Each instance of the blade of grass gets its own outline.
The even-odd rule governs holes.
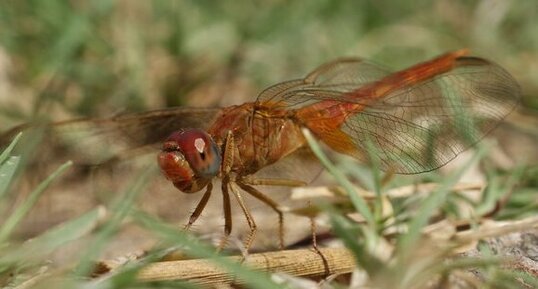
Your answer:
[[[71,241],[78,239],[94,229],[96,225],[103,216],[104,215],[104,211],[102,207],[93,210],[67,222],[60,224],[31,240],[22,244],[15,249],[0,257],[0,268],[5,268],[14,263],[26,262],[30,260],[36,260],[42,258],[57,248]]]
[[[367,136],[365,144],[366,144],[367,151],[373,179],[373,183],[374,187],[373,187],[376,197],[374,204],[374,212],[375,220],[380,220],[382,217],[382,202],[381,193],[382,191],[380,163],[379,154],[375,153],[377,149],[374,145],[371,138]]]
[[[70,160],[62,165],[42,182],[38,186],[35,190],[31,192],[27,199],[12,213],[0,229],[0,243],[5,242],[9,237],[12,232],[22,219],[29,211],[37,201],[41,195],[54,179],[55,179],[63,173],[73,164]]]
[[[429,260],[429,264],[422,264],[425,266],[422,270],[418,270],[406,278],[404,282],[402,282],[402,288],[414,288],[423,286],[432,280],[433,276],[437,276],[440,274],[449,274],[456,270],[468,270],[472,268],[475,270],[478,268],[487,268],[493,266],[498,266],[503,263],[503,259],[496,257],[482,257],[478,258],[472,257],[466,257],[462,258],[458,258],[453,260],[447,260],[436,258]]]
[[[18,167],[19,166],[20,158],[19,156],[11,156],[8,160],[3,163],[0,164],[0,199],[2,199],[9,186]]]
[[[145,186],[147,184],[149,176],[154,173],[154,169],[146,169],[141,172],[135,180],[136,180],[120,197],[110,210],[113,214],[107,223],[102,228],[95,237],[95,238],[85,253],[81,258],[77,268],[74,269],[75,275],[82,276],[88,276],[92,270],[94,265],[94,261],[102,250],[109,239],[113,236],[123,220],[128,216],[136,198]]]
[[[23,133],[18,133],[6,149],[5,148],[0,156],[0,199],[3,197],[8,188],[19,165],[20,161],[20,156],[10,156],[15,146],[18,142],[22,134]]]
[[[165,256],[167,252],[166,250],[155,250],[147,253],[141,260],[137,260],[137,262],[131,262],[126,264],[117,270],[112,272],[107,272],[107,276],[97,279],[91,283],[97,285],[98,286],[89,286],[95,288],[131,288],[133,284],[140,282],[137,277],[139,271],[147,265],[153,262],[157,262]],[[191,284],[184,282],[177,282],[183,284]],[[187,287],[178,287],[181,288],[189,288]]]
[[[506,272],[512,279],[513,280],[520,280],[525,283],[529,285],[530,286],[526,288],[538,288],[538,277],[534,275],[531,274],[534,272],[518,271],[508,271],[510,272]],[[523,287],[525,286],[520,286]]]
[[[372,230],[364,230],[364,226],[359,225],[355,225],[332,209],[330,208],[323,208],[330,213],[331,224],[334,231],[339,238],[343,241],[345,245],[353,254],[356,260],[356,263],[364,269],[371,276],[380,270],[384,267],[383,263],[371,253],[373,248],[368,248],[366,242],[360,242],[361,235],[359,233],[367,234]],[[367,237],[364,239],[370,239],[374,237]]]
[[[462,177],[463,173],[469,169],[471,165],[475,163],[485,155],[486,149],[482,146],[478,146],[478,151],[473,156],[462,168],[448,176],[440,185],[436,192],[432,192],[423,202],[416,215],[411,221],[408,227],[408,232],[399,239],[398,245],[401,252],[409,252],[411,247],[419,240],[421,234],[421,230],[428,222],[428,221],[436,209],[442,205],[451,189],[458,181]]]
[[[1,164],[6,160],[13,150],[15,146],[19,140],[22,134],[22,132],[16,135],[7,148],[5,148],[3,152],[0,155],[0,164]]]
[[[363,216],[371,228],[375,228],[375,223],[374,216],[368,207],[365,200],[358,195],[354,189],[353,185],[349,181],[330,161],[323,152],[321,148],[308,129],[303,129],[303,133],[310,147],[316,156],[327,169],[334,177],[339,184],[344,188],[356,210]]]
[[[524,177],[525,170],[525,166],[517,166],[513,171],[509,173],[508,178],[501,183],[501,178],[493,171],[488,174],[489,184],[484,196],[480,202],[475,209],[478,215],[483,215],[495,210],[495,208],[499,203],[499,202],[503,203],[505,201],[503,199],[507,197],[511,197],[512,193]]]
[[[239,264],[216,254],[214,248],[204,244],[195,238],[177,229],[164,224],[142,212],[138,212],[132,216],[146,228],[154,232],[164,241],[168,243],[184,245],[188,254],[201,258],[206,258],[210,261],[221,267],[246,283],[249,288],[264,289],[273,289],[282,288],[282,285],[275,284],[266,274],[250,270]]]

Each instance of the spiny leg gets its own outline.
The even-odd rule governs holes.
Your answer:
[[[307,183],[303,181],[297,180],[286,179],[274,178],[253,178],[249,176],[245,176],[241,180],[244,184],[257,186],[258,185],[276,186],[295,187],[305,186]]]
[[[252,215],[250,211],[244,202],[243,198],[239,191],[239,190],[234,182],[230,182],[230,187],[238,202],[247,220],[250,231],[246,238],[244,242],[245,251],[248,253],[257,230],[257,226]]]
[[[279,222],[279,245],[280,249],[284,249],[284,229],[283,224],[284,222],[283,217],[283,213],[278,204],[273,200],[255,188],[247,184],[240,182],[236,183],[245,191],[257,199],[261,201],[270,207],[278,214]]]
[[[220,252],[227,244],[230,235],[232,230],[232,225],[231,206],[228,188],[229,184],[229,178],[225,177],[222,182],[223,207],[224,217],[225,221],[224,228],[224,234],[221,239],[217,248],[217,252]]]
[[[228,131],[225,142],[223,151],[222,176],[222,184],[223,206],[224,216],[225,220],[224,229],[224,235],[221,240],[217,248],[217,252],[219,252],[225,247],[227,243],[232,230],[232,225],[231,206],[228,188],[230,183],[230,175],[231,169],[233,165],[234,155],[234,140],[232,132]]]
[[[234,159],[234,154],[235,144],[233,135],[231,131],[228,131],[227,134],[223,150],[222,172],[223,177],[230,174],[233,165]]]
[[[191,215],[189,219],[188,223],[184,228],[184,230],[189,230],[191,227],[199,217],[206,206],[211,195],[213,187],[212,183],[209,183],[205,192],[202,198],[199,202],[194,211]]]
[[[313,249],[320,257],[321,258],[324,265],[325,276],[329,276],[330,272],[329,266],[328,262],[326,258],[320,250],[317,244],[316,223],[313,215],[308,216],[308,217],[310,221],[312,238],[312,245]],[[309,207],[311,206],[310,201],[308,205]]]
[[[257,185],[278,186],[297,187],[306,185],[306,182],[298,180],[278,178],[253,178],[250,176],[246,176],[241,179],[242,183],[248,185]],[[258,194],[256,195],[262,195],[257,198],[265,203],[275,210],[279,215],[279,235],[280,241],[279,245],[280,249],[284,249],[284,238],[283,217],[282,210],[279,209],[277,203],[259,191],[253,188]],[[256,197],[253,192],[251,194]]]

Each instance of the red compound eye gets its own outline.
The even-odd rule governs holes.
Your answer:
[[[158,162],[162,172],[180,190],[187,193],[198,191],[205,187],[212,177],[216,176],[220,168],[221,159],[216,145],[210,136],[202,130],[194,129],[175,131],[165,141],[161,152],[158,157]]]
[[[186,160],[190,165],[191,169],[195,172],[197,176],[207,178],[216,176],[220,168],[221,161],[219,153],[216,145],[210,136],[204,131],[197,129],[190,129],[173,132],[168,138],[163,147],[164,150],[173,148],[173,144],[177,144],[177,149],[182,153]]]

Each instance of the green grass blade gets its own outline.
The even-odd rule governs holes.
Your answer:
[[[172,244],[185,246],[186,252],[193,256],[200,258],[206,258],[231,274],[244,281],[248,286],[248,288],[263,289],[277,289],[282,288],[282,285],[275,284],[266,273],[256,272],[245,267],[240,264],[221,256],[217,255],[214,248],[204,244],[195,238],[173,227],[168,226],[144,213],[137,213],[132,216],[147,229],[152,231],[164,241]]]
[[[317,142],[311,134],[309,130],[303,128],[303,132],[310,147],[316,156],[330,173],[331,173],[339,184],[343,186],[356,210],[364,217],[371,228],[375,228],[375,222],[373,214],[367,205],[365,200],[358,195],[355,190],[353,186],[350,182],[330,161],[323,152]]]
[[[375,220],[380,220],[382,217],[382,200],[381,196],[382,192],[381,175],[380,165],[381,161],[377,152],[378,148],[375,147],[372,139],[368,136],[365,143],[367,150],[369,161],[369,165],[371,166],[371,170],[373,181],[373,189],[376,195],[376,198],[374,204],[374,212]]]
[[[478,146],[478,151],[473,156],[461,169],[447,177],[444,182],[440,184],[440,186],[436,192],[432,192],[423,202],[416,215],[411,221],[408,228],[408,233],[402,236],[398,243],[399,249],[403,252],[408,251],[420,238],[422,228],[427,225],[429,219],[437,208],[441,206],[446,199],[451,188],[456,184],[463,174],[464,172],[468,170],[470,166],[476,162],[484,156],[486,151],[483,146]]]
[[[372,248],[367,247],[369,244],[361,240],[361,239],[365,240],[374,239],[374,237],[364,236],[359,233],[367,234],[373,231],[369,230],[365,230],[365,226],[353,224],[346,218],[330,209],[326,209],[330,213],[332,229],[333,229],[335,233],[349,250],[354,254],[357,264],[365,270],[371,276],[383,268],[384,268],[383,264],[380,260],[370,253]]]
[[[3,150],[3,151],[0,155],[0,199],[3,197],[8,188],[19,165],[20,161],[20,156],[10,156],[15,146],[18,142],[22,134],[23,133],[18,133],[15,137],[11,142],[7,148]]]
[[[146,169],[141,172],[141,174],[134,179],[136,180],[120,197],[110,210],[113,214],[108,221],[97,234],[84,255],[82,256],[78,265],[74,272],[79,276],[87,276],[93,268],[94,263],[93,262],[98,256],[107,243],[108,240],[113,236],[123,220],[128,216],[136,198],[148,182],[149,176],[154,173],[154,169]]]
[[[63,173],[73,164],[70,160],[62,165],[53,173],[49,176],[41,183],[38,186],[28,197],[9,217],[0,229],[0,243],[5,242],[9,237],[12,232],[22,219],[29,211],[37,201],[41,195],[53,180],[55,179]]]
[[[97,208],[74,219],[56,226],[37,237],[19,246],[14,250],[0,257],[0,268],[5,268],[14,263],[27,262],[30,260],[37,260],[45,256],[54,250],[71,241],[78,239],[87,234],[93,229],[103,214],[103,208]]]
[[[0,164],[0,199],[2,199],[8,188],[13,178],[18,166],[20,162],[20,157],[18,156],[11,156],[5,162]]]
[[[0,164],[1,164],[6,160],[13,150],[15,146],[19,140],[22,134],[22,131],[20,134],[19,132],[11,142],[8,147],[4,149],[2,153],[0,155]]]

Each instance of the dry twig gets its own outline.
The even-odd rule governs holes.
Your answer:
[[[281,272],[296,276],[313,277],[328,274],[338,274],[349,273],[356,267],[353,255],[346,248],[327,248],[325,249],[319,249],[324,258],[314,251],[306,249],[281,251],[255,254],[248,256],[243,264],[247,267],[257,271],[274,272]],[[227,283],[241,282],[224,269],[216,265],[209,260],[199,259],[191,260],[160,262],[150,264],[141,271],[138,276],[140,280],[145,281],[180,280],[190,281],[202,285],[207,285]],[[239,262],[242,257],[229,257],[231,260]]]

